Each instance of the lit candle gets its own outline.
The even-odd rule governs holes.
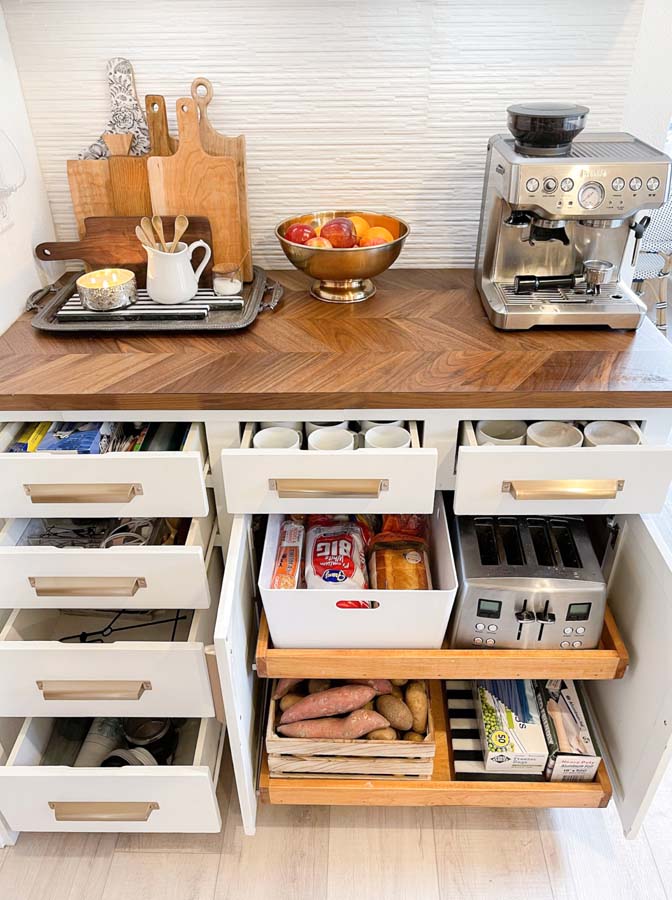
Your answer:
[[[83,306],[91,310],[104,311],[124,308],[136,301],[136,282],[135,275],[131,270],[109,268],[84,274],[78,278],[76,282],[79,296]]]

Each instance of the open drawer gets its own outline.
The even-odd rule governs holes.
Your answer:
[[[208,607],[210,599],[206,572],[215,539],[214,509],[208,516],[192,519],[183,545],[112,546],[104,549],[25,545],[31,530],[40,527],[39,520],[11,519],[6,521],[0,532],[0,608],[78,608],[115,609],[121,606],[126,609],[192,609]]]
[[[233,513],[358,512],[431,513],[433,509],[438,457],[436,448],[422,448],[416,423],[409,422],[412,439],[410,448],[381,450],[362,448],[347,452],[276,449],[253,449],[252,440],[256,427],[254,422],[245,426],[240,448],[222,450],[222,470],[228,511]]]
[[[0,517],[67,517],[180,516],[205,516],[208,510],[204,470],[207,456],[204,426],[199,423],[190,426],[180,450],[151,450],[136,452],[111,452],[99,455],[90,455],[41,452],[21,453],[0,452]],[[5,450],[23,426],[19,423],[9,423],[0,434],[0,447]]]
[[[641,445],[564,448],[542,448],[528,445],[512,446],[477,445],[474,423],[467,421],[462,424],[457,457],[454,510],[457,515],[493,514],[498,515],[543,514],[655,513],[662,509],[672,478],[672,446],[649,446],[643,433]]]
[[[222,567],[220,554],[214,552],[208,572],[210,594],[213,599],[209,608],[194,611],[171,610],[142,613],[128,612],[116,618],[113,611],[85,611],[80,614],[62,610],[17,609],[12,612],[0,634],[0,716],[190,716],[209,717],[214,713],[205,649],[212,641]],[[93,640],[103,638],[97,633],[111,624],[120,630],[104,638],[111,643],[78,643],[78,636],[87,631]]]
[[[216,787],[225,731],[216,719],[189,720],[181,727],[174,765],[128,766],[121,768],[77,768],[66,765],[44,765],[42,761],[54,727],[52,718],[27,718],[23,725],[5,766],[0,766],[0,814],[13,831],[86,832],[219,832],[221,823],[216,794]]]

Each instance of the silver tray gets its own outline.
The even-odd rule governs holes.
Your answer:
[[[133,318],[133,306],[122,311],[130,316],[123,319],[104,313],[93,314],[87,321],[62,321],[57,318],[57,313],[76,293],[76,280],[83,272],[72,273],[63,284],[51,286],[32,295],[27,304],[27,310],[36,312],[31,323],[38,330],[66,334],[88,332],[106,333],[115,332],[216,332],[240,330],[249,326],[261,311],[274,309],[282,298],[283,288],[279,283],[270,280],[262,268],[255,266],[253,281],[244,285],[242,293],[243,307],[234,310],[212,308],[205,317],[195,318],[193,301],[184,305],[184,316],[179,318],[174,311],[166,312],[166,319],[143,319]],[[199,307],[208,302],[201,290],[195,305]],[[160,304],[156,304],[157,312],[161,310]]]

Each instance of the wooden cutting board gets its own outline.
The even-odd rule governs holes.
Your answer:
[[[108,163],[114,212],[115,216],[152,216],[152,209],[147,172],[147,157],[127,156],[133,135],[129,134],[104,134],[104,139],[110,152]]]
[[[150,156],[170,156],[177,150],[178,141],[169,132],[165,100],[162,95],[145,95],[146,115],[150,137]]]
[[[136,216],[126,217],[96,217],[86,218],[83,239],[75,242],[48,242],[37,245],[35,252],[37,258],[44,261],[63,260],[83,260],[90,268],[121,267],[129,268],[135,271],[140,287],[145,285],[147,254],[134,233],[140,219]],[[189,227],[182,239],[188,243],[201,239],[212,247],[212,235],[209,220],[203,217],[190,217]],[[174,232],[174,217],[163,217],[165,240],[172,240]],[[210,287],[212,278],[211,273],[213,263],[211,259],[205,268],[201,283]]]
[[[242,246],[245,257],[243,264],[243,275],[245,282],[253,279],[253,265],[251,253],[246,176],[246,147],[245,136],[228,137],[215,130],[209,120],[208,107],[213,97],[213,87],[208,79],[200,77],[192,81],[191,94],[198,106],[200,115],[199,130],[202,146],[206,153],[213,155],[233,158],[236,163],[240,213]]]
[[[198,115],[195,101],[190,97],[177,100],[177,115],[179,138],[178,150],[172,156],[148,158],[147,163],[151,198],[154,213],[163,216],[183,214],[204,216],[209,219],[212,231],[214,263],[241,262],[243,257],[236,163],[231,157],[210,156],[202,148],[199,135]]]
[[[67,160],[67,172],[74,212],[80,238],[84,237],[86,232],[85,219],[89,217],[107,217],[114,216],[115,212],[109,168],[107,159],[87,160]]]

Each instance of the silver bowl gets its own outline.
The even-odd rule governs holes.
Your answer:
[[[310,290],[311,295],[323,301],[335,303],[350,303],[363,301],[374,295],[376,290],[371,278],[382,273],[394,263],[399,255],[410,229],[404,221],[394,216],[358,210],[331,210],[305,214],[287,219],[277,226],[276,235],[286,256],[295,267],[315,279]],[[342,248],[311,248],[288,241],[284,236],[290,225],[297,223],[321,226],[331,219],[337,217],[347,217],[355,215],[365,218],[371,226],[383,226],[392,233],[394,240],[385,244],[366,247]]]

